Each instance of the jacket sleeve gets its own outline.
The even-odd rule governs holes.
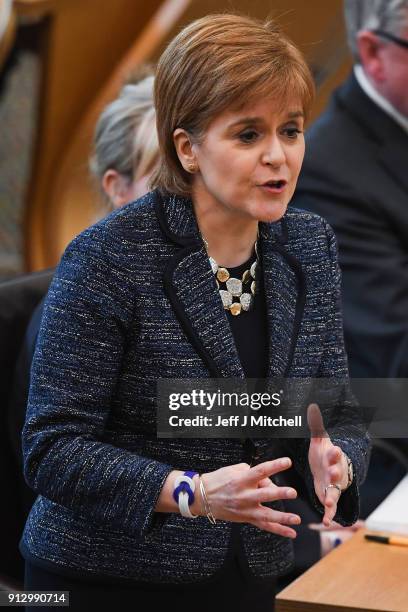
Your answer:
[[[333,230],[326,221],[322,220],[327,238],[330,262],[331,290],[331,309],[320,366],[318,373],[318,378],[333,379],[333,386],[341,385],[341,404],[335,407],[337,423],[332,429],[328,428],[325,419],[325,424],[332,442],[343,450],[352,461],[354,473],[353,484],[341,495],[334,520],[344,526],[353,524],[359,518],[359,496],[358,487],[364,480],[368,466],[371,447],[369,437],[360,416],[357,403],[350,389],[347,356],[344,345],[344,341],[341,306],[341,274],[338,262],[337,243]],[[313,480],[308,461],[309,440],[297,440],[292,442],[297,448],[292,450],[295,467],[304,478],[313,505],[319,513],[323,515],[323,508],[314,491]]]
[[[119,379],[128,329],[132,322],[135,300],[128,274],[119,262],[118,247],[114,240],[108,240],[106,225],[97,225],[78,236],[66,249],[49,290],[33,362],[26,420],[23,432],[24,475],[27,483],[37,493],[72,510],[75,514],[90,517],[96,522],[139,538],[153,526],[154,508],[163,485],[173,467],[103,442],[103,434]]]

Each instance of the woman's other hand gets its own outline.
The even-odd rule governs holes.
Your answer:
[[[296,531],[287,526],[300,524],[301,520],[298,515],[275,510],[263,505],[266,502],[288,499],[294,499],[297,495],[296,490],[290,487],[279,487],[272,482],[269,477],[291,467],[291,460],[287,458],[281,458],[265,462],[252,467],[245,463],[228,466],[212,472],[206,473],[201,476],[213,516],[217,519],[242,523],[249,523],[261,529],[286,537],[296,538]]]
[[[343,491],[347,486],[348,482],[348,468],[347,461],[340,447],[333,445],[325,429],[321,413],[317,404],[310,404],[308,407],[307,417],[311,435],[309,451],[308,456],[310,468],[313,476],[315,492],[319,500],[324,507],[323,524],[328,527],[336,514],[337,506],[341,493],[336,487],[329,487],[325,495],[325,488],[330,484],[338,484]]]

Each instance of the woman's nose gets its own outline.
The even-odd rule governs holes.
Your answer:
[[[284,148],[280,140],[276,137],[269,141],[262,156],[262,163],[268,165],[279,167],[285,163],[286,159]]]

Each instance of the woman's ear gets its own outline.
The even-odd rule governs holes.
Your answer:
[[[198,166],[195,154],[193,150],[193,146],[189,135],[185,130],[181,128],[177,128],[173,133],[173,140],[176,151],[181,164],[186,171],[193,174],[198,170]]]
[[[102,180],[102,187],[107,196],[115,209],[119,208],[129,201],[129,194],[130,184],[129,179],[113,169],[108,169],[104,174]]]

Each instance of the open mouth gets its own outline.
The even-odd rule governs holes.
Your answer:
[[[282,179],[283,180],[272,180],[265,182],[267,183],[262,184],[262,187],[267,187],[273,189],[281,189],[286,185],[286,181]]]

